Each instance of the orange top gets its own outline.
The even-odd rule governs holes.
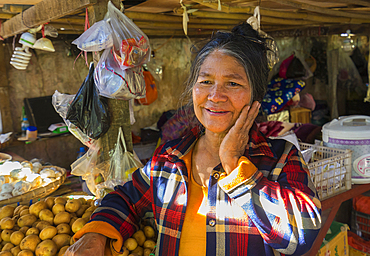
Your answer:
[[[192,157],[192,150],[181,158],[184,162],[189,173],[188,192],[188,198],[186,211],[182,230],[181,234],[179,252],[179,256],[186,256],[190,255],[195,256],[202,256],[206,255],[206,215],[207,210],[206,208],[207,188],[202,186],[195,182],[192,173],[191,163]]]

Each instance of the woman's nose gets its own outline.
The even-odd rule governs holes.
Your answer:
[[[210,89],[210,91],[208,95],[208,100],[210,100],[216,102],[226,101],[227,99],[226,91],[225,90],[224,86],[221,85],[216,83]]]

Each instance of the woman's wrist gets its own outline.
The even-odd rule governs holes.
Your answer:
[[[237,169],[239,158],[240,160],[240,156],[235,156],[231,157],[225,157],[221,158],[221,162],[224,169],[227,174],[231,173],[236,167]]]

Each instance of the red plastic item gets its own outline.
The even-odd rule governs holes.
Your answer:
[[[282,62],[279,69],[279,77],[286,79],[287,79],[286,74],[287,71],[289,66],[292,61],[294,57],[294,54],[293,54],[287,58],[283,61]]]

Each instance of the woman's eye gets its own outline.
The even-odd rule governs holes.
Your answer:
[[[234,82],[230,82],[229,85],[233,87],[238,86],[240,86],[240,84]]]
[[[205,81],[201,81],[200,84],[211,84],[211,81],[207,80],[203,80]]]

